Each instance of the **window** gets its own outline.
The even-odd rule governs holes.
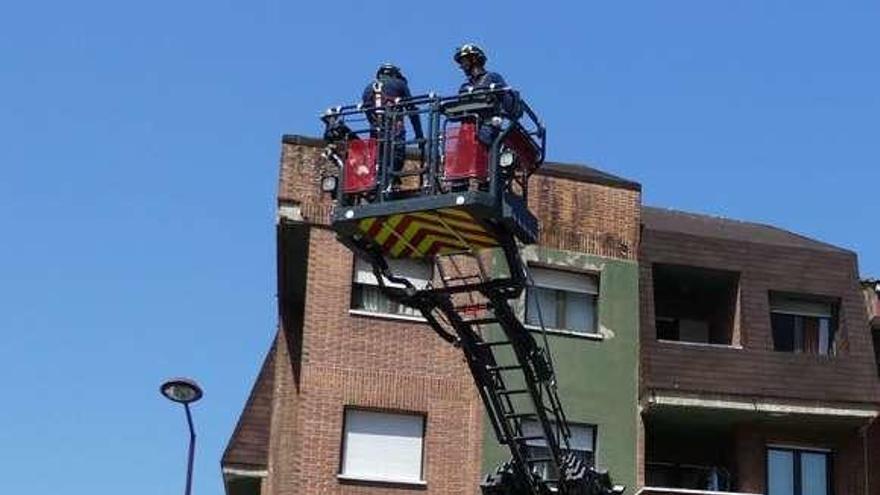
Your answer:
[[[589,467],[594,465],[595,459],[595,433],[596,427],[592,425],[576,425],[568,425],[571,435],[569,439],[570,451],[574,453]],[[531,457],[549,457],[549,449],[543,440],[527,440],[526,443]],[[549,463],[541,463],[533,465],[533,471],[544,479],[558,479],[558,473],[551,472]],[[523,435],[528,436],[543,435],[538,421],[523,421]]]
[[[876,328],[873,331],[873,345],[875,356],[875,360],[876,362],[878,375],[880,375],[880,329]]]
[[[374,313],[410,316],[422,316],[417,310],[391,300],[381,290],[370,264],[356,257],[353,278],[351,300],[351,309]],[[403,276],[409,280],[417,287],[421,288],[425,287],[432,277],[432,267],[427,263],[406,259],[388,259],[389,265],[393,273]],[[386,285],[396,287],[402,286],[386,280]]]
[[[534,285],[527,288],[526,295],[526,324],[540,327],[542,318],[545,328],[592,334],[597,332],[597,317],[598,281],[596,276],[586,274],[540,268],[529,268]]]
[[[767,467],[768,495],[829,495],[831,482],[830,457],[828,452],[782,448],[768,448],[767,455]]]
[[[835,313],[835,305],[831,303],[789,296],[783,296],[771,294],[770,298],[771,312],[771,324],[775,351],[800,353],[816,355],[833,355],[833,345],[836,322]]]
[[[340,472],[340,477],[370,481],[382,481],[404,483],[423,483],[423,459],[424,415],[391,413],[347,408],[345,412],[342,456]]]
[[[734,337],[735,318],[738,296],[739,274],[735,272],[677,265],[655,264],[653,268],[653,279],[656,335],[658,340],[711,344],[731,345],[739,343]]]

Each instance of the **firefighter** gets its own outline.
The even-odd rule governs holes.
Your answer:
[[[459,88],[459,94],[466,93],[473,91],[487,90],[493,87],[498,89],[507,87],[505,80],[500,74],[486,70],[485,66],[487,58],[483,50],[475,44],[467,43],[457,49],[454,55],[454,60],[464,73],[467,79]],[[490,146],[499,132],[500,120],[493,117],[502,117],[499,115],[481,115],[482,123],[478,132],[478,138],[485,146]],[[501,95],[501,108],[508,118],[518,118],[515,114],[516,98],[512,93],[508,92]]]
[[[366,114],[371,126],[371,136],[375,138],[382,138],[385,122],[382,108],[395,103],[397,99],[405,99],[411,97],[407,79],[403,75],[399,67],[389,63],[384,63],[378,68],[375,80],[368,84],[363,92],[362,103],[367,110]],[[406,128],[402,118],[396,118],[393,122],[387,123],[392,126],[390,134],[393,143],[392,154],[392,179],[388,184],[388,192],[394,186],[398,186],[401,182],[400,176],[395,175],[403,169],[406,151]],[[419,141],[422,149],[424,136],[419,115],[411,113],[410,120],[415,136]],[[380,141],[379,156],[384,156],[385,143]],[[413,106],[406,106],[405,110],[414,110]]]

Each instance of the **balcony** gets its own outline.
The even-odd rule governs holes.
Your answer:
[[[714,418],[710,415],[695,413],[680,414],[676,411],[662,411],[647,417],[645,427],[646,436],[645,453],[645,483],[652,493],[731,492],[736,491],[735,467],[736,455],[733,432],[722,418]]]
[[[864,478],[864,438],[861,431],[877,414],[877,410],[832,408],[777,403],[765,405],[753,400],[750,407],[736,407],[721,400],[674,404],[648,401],[642,404],[645,436],[644,467],[645,487],[637,493],[646,495],[741,494],[771,493],[799,495],[843,493],[849,480]]]

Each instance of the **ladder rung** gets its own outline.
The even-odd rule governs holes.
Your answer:
[[[508,414],[504,414],[505,419],[506,418],[525,418],[536,417],[536,413],[512,413]]]
[[[476,345],[490,347],[494,346],[507,345],[511,344],[511,342],[509,341],[491,341],[487,342],[480,342]]]
[[[501,395],[507,395],[522,394],[530,392],[526,389],[513,389],[511,390],[506,390],[498,391],[497,393]]]
[[[466,280],[481,279],[482,277],[478,275],[465,275],[467,276],[463,276],[453,277],[443,278],[443,280],[447,282],[451,281]]]
[[[528,463],[535,463],[550,462],[554,459],[547,457],[540,457],[542,458],[538,458],[528,459],[525,461]]]
[[[545,437],[541,435],[531,435],[533,436],[528,436],[514,437],[515,442],[516,441],[520,441],[539,440],[545,440]]]
[[[472,325],[482,325],[487,324],[498,323],[497,319],[493,317],[488,317],[486,318],[478,318],[474,319],[464,320],[464,324],[465,323]]]
[[[484,310],[488,310],[488,303],[476,303],[474,304],[466,304],[452,307],[457,311],[462,312],[474,312]]]
[[[511,370],[520,369],[524,368],[520,365],[503,365],[501,366],[487,366],[487,370],[492,371],[504,371]]]

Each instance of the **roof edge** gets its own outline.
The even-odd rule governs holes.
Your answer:
[[[326,143],[323,139],[315,137],[295,134],[284,134],[282,137],[282,143],[294,145],[303,145],[313,147],[323,147]]]
[[[611,186],[634,191],[641,192],[642,188],[641,184],[586,165],[580,164],[557,162],[546,162],[536,170],[535,174],[545,176],[561,178],[590,183]]]
[[[609,186],[641,192],[642,188],[641,184],[583,164],[556,162],[546,162],[534,172],[539,175],[573,180],[577,181]],[[314,147],[316,148],[325,146],[326,141],[317,137],[294,134],[283,134],[282,139],[283,144]],[[418,152],[414,151],[407,156],[414,158],[418,158]]]
[[[273,338],[270,346],[264,357],[256,377],[255,377],[244,406],[238,416],[234,430],[228,439],[220,460],[221,467],[243,466],[267,468],[265,463],[255,464],[230,459],[234,454],[233,448],[236,440],[241,433],[246,421],[246,418],[258,396],[258,389],[263,380],[270,380],[274,381],[274,367],[276,352],[277,340]],[[267,458],[268,456],[268,444],[267,447]]]
[[[731,222],[747,226],[759,227],[769,229],[804,240],[815,245],[811,246],[791,246],[798,249],[802,249],[825,253],[833,253],[842,254],[857,258],[858,254],[853,250],[839,246],[794,232],[771,224],[749,221],[722,216],[648,205],[642,204],[641,211],[652,210],[656,213],[680,214],[703,218],[711,221],[726,222]],[[651,227],[644,222],[643,214],[641,224],[646,229],[658,232],[664,232],[697,238],[720,238],[712,235],[702,235],[691,233]],[[740,239],[735,241],[758,245],[778,245],[774,243]]]

